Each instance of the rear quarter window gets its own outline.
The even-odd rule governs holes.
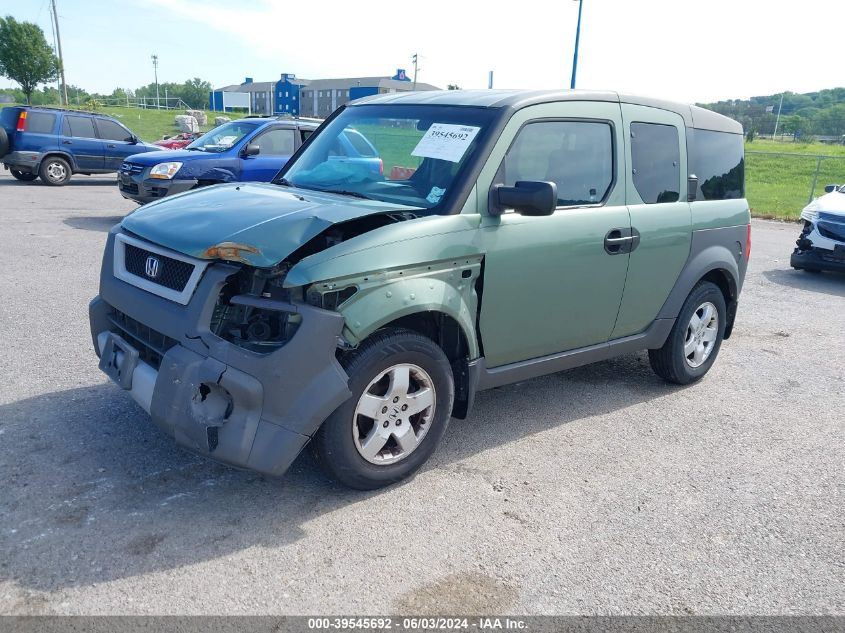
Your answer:
[[[693,129],[690,157],[690,172],[698,177],[697,200],[719,200],[743,198],[745,194],[744,187],[744,144],[742,135],[708,130]]]
[[[26,118],[25,131],[31,133],[49,134],[53,132],[57,115],[50,113],[29,111]]]
[[[678,202],[679,198],[680,182],[680,150],[678,129],[672,125],[632,122],[630,127],[631,135],[632,181],[642,200],[647,204]]]
[[[0,110],[0,126],[6,129],[14,129],[16,126],[20,110],[17,108],[7,107]]]

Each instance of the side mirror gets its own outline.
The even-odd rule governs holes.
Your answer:
[[[507,209],[512,208],[518,213],[529,216],[547,216],[553,214],[557,206],[557,187],[555,183],[542,181],[517,181],[513,187],[507,187],[503,185],[495,185],[491,191],[490,210],[491,215],[500,215]]]
[[[140,140],[137,136],[133,135],[129,137],[128,142],[131,144],[137,144],[141,141]]]
[[[825,193],[831,193],[837,190],[838,189],[838,185],[832,184],[828,184],[830,185],[826,185],[824,189]]]
[[[243,155],[246,157],[252,156],[256,156],[260,154],[260,146],[255,143],[249,143],[243,151]]]

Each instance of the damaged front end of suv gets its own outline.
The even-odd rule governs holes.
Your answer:
[[[815,199],[802,210],[801,215],[803,226],[790,260],[791,266],[796,269],[817,273],[823,270],[838,272],[845,272],[845,186],[828,185],[825,189],[826,194]]]
[[[110,231],[103,259],[99,294],[89,306],[92,336],[102,370],[131,396],[179,445],[222,462],[276,476],[283,474],[325,420],[352,396],[344,359],[384,326],[414,328],[435,338],[447,357],[446,371],[455,375],[455,415],[469,407],[468,364],[479,352],[474,330],[478,309],[477,285],[483,260],[471,238],[480,218],[453,213],[452,184],[459,182],[466,161],[427,160],[409,155],[426,131],[415,127],[422,117],[403,119],[391,110],[387,119],[379,109],[368,119],[355,120],[376,139],[393,134],[392,145],[380,142],[401,166],[386,178],[363,163],[336,154],[331,135],[303,158],[299,172],[290,169],[273,184],[243,183],[222,184],[147,204]],[[425,109],[448,122],[450,116],[461,121],[472,113]],[[427,422],[430,411],[405,415],[405,426]],[[440,396],[442,416],[452,410],[452,394]],[[356,129],[341,119],[337,135]],[[410,394],[395,409],[412,406]],[[464,148],[467,158],[472,150],[475,134]]]

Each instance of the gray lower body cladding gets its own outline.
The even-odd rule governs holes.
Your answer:
[[[177,444],[224,463],[276,476],[283,474],[325,418],[350,395],[347,376],[335,358],[336,344],[344,321],[339,314],[295,302],[290,307],[303,316],[298,331],[283,347],[267,355],[247,351],[214,335],[207,327],[224,280],[237,269],[220,263],[208,267],[188,304],[182,306],[117,279],[113,273],[114,231],[110,233],[104,256],[99,296],[90,303],[89,312],[94,347],[101,356],[101,368],[145,408],[157,426],[175,438]],[[128,329],[125,323],[143,324]],[[118,358],[122,367],[113,366]]]

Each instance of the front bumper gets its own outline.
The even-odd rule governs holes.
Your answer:
[[[790,265],[797,269],[824,270],[839,272],[845,272],[845,220],[842,216],[826,213],[820,213],[818,219],[814,222],[805,221],[805,225],[796,243],[797,247],[792,254],[790,260]]]
[[[172,195],[190,190],[196,187],[199,182],[195,179],[153,179],[146,177],[150,169],[145,167],[141,173],[133,173],[120,169],[117,180],[119,191],[124,198],[130,199],[141,204],[145,204]]]
[[[264,355],[247,351],[214,335],[208,328],[209,319],[226,278],[238,269],[223,263],[208,266],[189,303],[183,306],[155,295],[114,277],[112,258],[115,229],[109,236],[103,263],[100,293],[89,305],[91,332],[102,370],[129,394],[149,413],[155,424],[186,448],[225,463],[275,476],[283,474],[325,418],[350,396],[347,377],[334,355],[343,320],[339,314],[296,302],[290,305],[303,316],[298,331],[280,350]]]
[[[845,273],[845,245],[840,251],[830,251],[816,248],[812,248],[803,251],[796,249],[792,254],[790,258],[790,266],[797,269],[824,270]]]

